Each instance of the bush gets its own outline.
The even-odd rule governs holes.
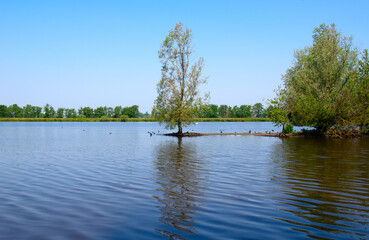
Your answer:
[[[284,127],[283,132],[287,134],[294,132],[293,131],[293,125],[289,123],[287,123]]]
[[[126,122],[128,118],[128,116],[126,115],[122,115],[121,114],[120,119],[122,122]]]
[[[103,121],[108,121],[108,116],[101,116],[100,120]]]

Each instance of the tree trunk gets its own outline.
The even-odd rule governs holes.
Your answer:
[[[178,122],[178,135],[182,135],[182,122]]]

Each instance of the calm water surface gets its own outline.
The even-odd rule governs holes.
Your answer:
[[[154,123],[1,123],[0,124],[0,239],[305,239],[369,239],[369,138],[329,140],[323,139],[282,139],[270,137],[238,136],[209,136],[181,139],[154,135],[150,137],[147,131],[164,132],[163,128]],[[264,131],[273,129],[273,123],[200,123],[185,130],[201,132],[229,132]]]

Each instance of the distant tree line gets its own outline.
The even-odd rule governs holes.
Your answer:
[[[28,105],[21,107],[15,104],[8,106],[4,105],[0,105],[0,117],[5,118],[103,118],[101,117],[110,118],[129,118],[150,117],[150,114],[146,113],[139,113],[139,107],[135,105],[128,107],[116,106],[115,108],[109,107],[98,107],[94,109],[90,107],[82,107],[77,110],[73,108],[58,108],[55,110],[51,105],[47,104],[43,107]]]
[[[265,118],[269,117],[268,110],[270,109],[264,109],[263,103],[257,103],[253,105],[241,105],[238,107],[237,105],[232,107],[227,105],[220,105],[220,106],[213,104],[201,105],[198,110],[197,117],[202,118]]]
[[[0,118],[150,118],[152,114],[139,112],[139,107],[135,105],[128,107],[116,106],[115,108],[103,106],[95,108],[87,107],[82,107],[77,110],[73,108],[55,108],[48,104],[43,107],[28,105],[22,107],[15,104],[8,106],[4,105],[0,105]],[[201,105],[197,110],[196,117],[201,118],[269,118],[269,108],[265,109],[261,103],[257,103],[253,105],[246,105],[234,106],[209,104]]]

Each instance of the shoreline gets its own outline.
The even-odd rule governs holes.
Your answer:
[[[279,132],[273,133],[245,133],[239,132],[241,133],[236,132],[232,133],[201,133],[191,132],[187,132],[180,135],[177,134],[179,133],[174,133],[158,134],[155,135],[159,135],[164,136],[183,137],[191,137],[210,136],[256,136],[275,137],[281,137]]]
[[[274,132],[262,133],[258,132],[250,133],[239,132],[227,133],[202,133],[190,132],[186,132],[180,135],[177,133],[171,133],[157,134],[155,135],[168,136],[177,137],[181,138],[182,137],[191,137],[212,136],[257,136],[268,137],[289,138],[326,138],[330,139],[341,138],[352,138],[369,137],[369,135],[367,134],[347,135],[331,136],[327,135],[309,134],[304,134],[301,132],[296,132],[287,134],[283,134],[280,132]]]
[[[0,122],[160,122],[152,118],[128,118],[124,119],[118,118],[0,118]],[[192,122],[249,122],[271,122],[271,119],[267,118],[194,118]]]

